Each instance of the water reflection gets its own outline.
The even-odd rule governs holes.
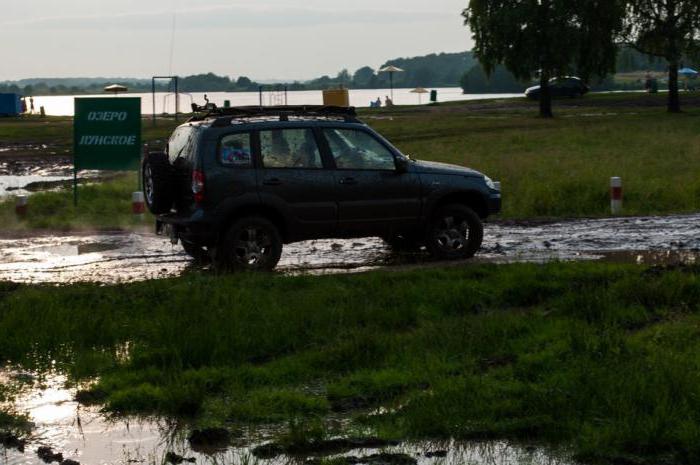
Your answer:
[[[111,418],[99,412],[98,407],[82,407],[74,400],[76,388],[68,385],[66,377],[60,374],[53,373],[23,380],[15,404],[17,410],[28,414],[35,426],[24,453],[14,450],[3,450],[0,445],[0,457],[6,465],[41,465],[42,461],[35,452],[39,446],[48,446],[66,458],[76,460],[85,465],[119,465],[140,464],[149,465],[164,464],[167,453],[173,453],[183,458],[194,459],[194,463],[205,465],[302,464],[308,458],[283,456],[270,460],[257,459],[251,452],[252,446],[269,439],[270,430],[247,430],[241,439],[225,450],[209,453],[192,450],[187,440],[187,426],[175,421],[159,418],[141,418],[129,417]],[[407,455],[416,459],[418,465],[520,465],[564,465],[572,462],[543,449],[511,444],[503,441],[471,442],[446,441],[442,442],[412,442],[384,448],[380,452]],[[380,449],[355,449],[333,457],[345,456],[364,457],[378,453]],[[0,372],[0,383],[18,383],[12,372]]]

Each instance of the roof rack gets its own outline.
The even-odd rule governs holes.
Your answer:
[[[215,118],[212,126],[226,126],[231,124],[233,120],[251,118],[277,118],[281,121],[289,121],[289,118],[312,119],[341,119],[347,122],[359,122],[356,111],[354,107],[346,107],[315,105],[289,106],[244,106],[224,108],[219,108],[215,104],[209,103],[204,106],[192,104],[194,115],[189,121],[201,121]]]

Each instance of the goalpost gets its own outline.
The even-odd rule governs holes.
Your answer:
[[[178,76],[152,76],[152,110],[153,112],[152,119],[154,127],[156,124],[157,111],[156,110],[156,82],[159,80],[168,80],[168,88],[172,84],[174,84],[175,104],[175,120],[178,121],[179,107],[179,101]],[[165,111],[165,107],[163,110]]]

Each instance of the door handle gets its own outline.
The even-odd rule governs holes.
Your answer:
[[[339,183],[341,184],[348,185],[353,185],[358,184],[358,182],[355,178],[351,177],[348,177],[340,179]]]
[[[268,178],[270,179],[266,179],[263,181],[263,185],[271,186],[275,186],[283,184],[282,183],[282,181],[280,179],[276,178]]]

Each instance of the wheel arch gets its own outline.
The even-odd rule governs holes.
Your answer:
[[[252,204],[246,204],[234,208],[227,212],[224,219],[220,224],[218,234],[218,239],[221,239],[231,225],[238,219],[248,216],[253,216],[264,217],[273,223],[278,229],[283,242],[287,242],[289,230],[287,221],[282,213],[274,207],[268,205]]]
[[[489,215],[487,202],[482,193],[474,190],[447,193],[434,201],[430,209],[428,217],[429,218],[441,207],[451,204],[461,204],[473,209],[481,219],[486,219]]]

